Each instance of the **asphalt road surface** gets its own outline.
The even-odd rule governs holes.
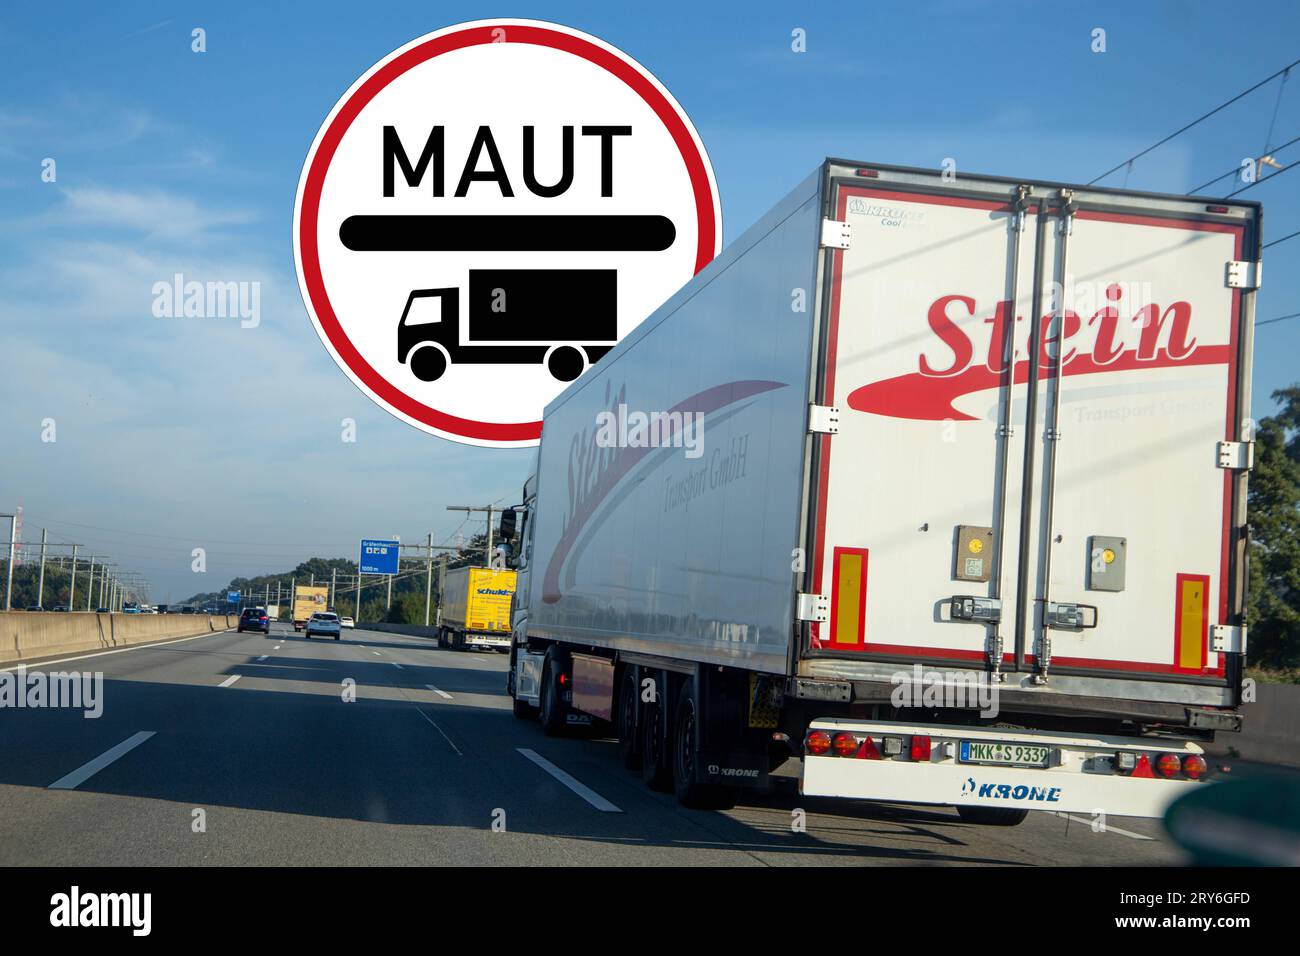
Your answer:
[[[307,639],[277,624],[270,635],[233,632],[61,661],[50,670],[103,671],[104,710],[97,720],[68,709],[0,709],[0,864],[75,866],[114,865],[588,864],[601,865],[1036,865],[1173,864],[1184,860],[1155,821],[1122,818],[1096,833],[1087,818],[1034,812],[1019,828],[966,825],[949,809],[799,798],[790,777],[728,812],[683,810],[671,795],[652,792],[619,765],[613,740],[546,738],[537,723],[515,720],[504,692],[505,654],[438,650],[430,640],[362,630],[345,631],[343,640]],[[803,833],[791,826],[801,809],[807,816]],[[343,699],[354,681],[355,701]]]

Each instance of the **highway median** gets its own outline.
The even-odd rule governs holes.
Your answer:
[[[64,613],[0,612],[0,664],[33,661],[62,654],[113,649],[170,639],[196,636],[226,630],[234,626],[234,618],[222,615],[169,615],[78,612]]]

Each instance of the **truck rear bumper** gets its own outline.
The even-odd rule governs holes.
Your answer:
[[[1121,816],[1160,817],[1172,801],[1192,790],[1210,785],[1204,781],[1137,777],[1113,771],[1113,756],[1120,751],[1150,755],[1173,753],[1182,756],[1203,753],[1193,742],[1100,736],[1089,737],[1043,732],[887,722],[827,719],[813,721],[809,731],[821,730],[832,736],[845,732],[871,738],[883,759],[805,754],[801,790],[804,795],[928,804],[1017,808]],[[958,758],[962,741],[1016,743],[1050,747],[1049,766],[1040,769],[963,763]],[[931,743],[929,761],[909,759],[910,737],[929,736]],[[885,756],[884,739],[902,740],[902,754]]]
[[[512,643],[512,635],[507,632],[498,635],[472,632],[465,632],[464,637],[464,644],[468,647],[509,648]]]

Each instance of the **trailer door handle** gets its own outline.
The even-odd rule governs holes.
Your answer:
[[[1074,630],[1091,629],[1096,627],[1098,622],[1098,611],[1095,606],[1070,603],[1056,603],[1048,602],[1045,611],[1045,623],[1048,628]]]

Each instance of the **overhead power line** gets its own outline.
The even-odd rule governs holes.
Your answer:
[[[1298,312],[1272,318],[1267,320],[1256,322],[1256,327],[1262,326],[1300,317],[1300,312]]]
[[[1266,177],[1260,178],[1233,192],[1228,194],[1224,198],[1230,198],[1265,182],[1270,182],[1278,176],[1300,164],[1300,163],[1294,162],[1278,169],[1278,171]]]
[[[1199,117],[1155,143],[1108,170],[1088,183],[1092,185],[1127,166],[1209,118],[1285,73],[1300,63],[1298,59]]]
[[[1188,191],[1185,195],[1194,195],[1225,178],[1239,173],[1241,169],[1239,165]],[[1300,135],[1269,151],[1268,155],[1273,155],[1295,144],[1300,141]]]
[[[1266,243],[1261,247],[1265,249],[1283,243],[1300,235],[1300,231],[1297,231]]]

